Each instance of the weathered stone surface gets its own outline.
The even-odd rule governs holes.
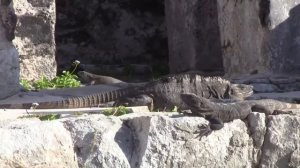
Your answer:
[[[269,121],[263,149],[263,153],[261,163],[261,167],[289,167],[289,166],[298,167],[300,166],[299,152],[300,138],[299,140],[300,134],[299,128],[300,126],[300,117],[296,117],[287,115],[283,115],[281,116],[273,116],[269,117]]]
[[[260,1],[239,1],[231,0],[227,1],[221,0],[217,0],[218,10],[218,23],[219,23],[222,48],[223,59],[224,63],[224,67],[226,74],[230,75],[239,74],[245,74],[264,72],[267,70],[268,66],[269,58],[262,54],[264,53],[263,48],[265,32],[261,24],[261,21],[259,16],[260,8]]]
[[[300,73],[300,58],[299,60],[300,44],[299,42],[300,32],[298,28],[300,24],[299,17],[300,14],[299,9],[300,0],[294,0],[290,1],[280,0],[246,1],[228,1],[218,0],[219,22],[225,71],[228,75],[241,74],[268,73],[268,72],[281,73]]]
[[[35,120],[17,120],[9,122],[0,125],[0,132],[1,136],[0,141],[0,167],[10,168],[21,167],[40,167],[51,168],[55,167],[60,168],[70,167],[74,168],[78,167],[77,163],[76,156],[73,151],[73,146],[71,137],[69,132],[64,128],[62,123],[55,121],[47,122],[43,122]]]
[[[190,70],[209,71],[223,71],[223,63],[218,21],[217,0],[201,0],[203,1],[193,0],[186,1],[178,0],[166,0],[165,5],[166,17],[168,34],[169,56],[169,64],[171,72],[176,73]]]
[[[10,96],[14,94],[19,91],[20,88],[19,83],[19,70],[20,72],[19,66],[18,53],[15,48],[12,44],[11,40],[14,38],[14,27],[16,23],[15,24],[14,15],[15,17],[13,10],[9,4],[11,3],[3,3],[1,0],[0,5],[0,68],[1,66],[0,74],[0,78],[2,79],[0,83],[1,92],[0,93],[0,99]]]
[[[249,114],[248,118],[250,134],[252,136],[254,143],[255,147],[261,149],[263,145],[264,140],[264,136],[266,132],[266,118],[265,114],[261,113],[254,112],[250,114]],[[260,152],[259,154],[261,154]]]
[[[247,133],[247,128],[244,122],[237,120],[229,124],[225,124],[224,128],[200,139],[195,132],[199,130],[199,126],[208,123],[203,118],[191,117],[174,117],[174,118],[158,116],[152,117],[140,117],[128,121],[129,126],[134,130],[138,140],[133,153],[135,158],[131,165],[134,167],[198,167],[253,167],[258,163],[252,160],[257,160],[257,151],[253,146],[252,138]]]
[[[296,150],[292,152],[291,157],[289,164],[290,167],[295,168],[299,167],[300,163],[300,150],[298,147]]]
[[[292,116],[284,115],[267,117],[263,114],[257,113],[251,113],[246,121],[236,120],[225,124],[223,128],[201,138],[197,132],[200,126],[208,125],[208,121],[200,117],[189,117],[176,113],[134,113],[118,117],[107,117],[103,115],[88,115],[51,121],[41,122],[36,119],[10,120],[0,121],[0,167],[15,167],[19,166],[28,167],[122,167],[142,168],[161,167],[187,168],[210,167],[230,167],[234,168],[243,167],[300,167],[299,152],[299,133],[300,120],[299,116]]]
[[[299,31],[300,23],[299,19],[300,15],[300,0],[284,1],[286,0],[270,0],[270,12],[268,17],[269,21],[269,27],[270,31],[268,39],[268,50],[269,48],[268,54],[271,55],[271,67],[272,71],[277,72],[300,73],[300,59],[299,55],[300,51],[300,29]]]
[[[245,74],[280,73],[300,73],[300,60],[299,56],[300,50],[300,33],[299,28],[300,24],[299,17],[300,0],[292,0],[288,1],[282,0],[240,1],[234,0],[188,1],[170,0],[166,0],[166,14],[169,40],[170,66],[172,72],[179,72],[191,70],[216,70],[220,69],[225,71],[226,75],[231,76]]]
[[[20,57],[20,64],[21,70],[20,74],[21,78],[30,80],[37,79],[44,75],[49,78],[53,78],[56,74],[55,47],[55,43],[54,32],[56,15],[55,12],[55,0],[42,1],[36,0],[15,0],[13,3],[13,7],[16,14],[18,20],[15,32],[15,38],[13,42],[19,53]]]
[[[98,115],[94,117],[88,117],[68,120],[64,121],[64,123],[68,130],[71,132],[75,151],[78,158],[78,162],[81,167],[97,168],[98,167],[108,168],[112,167],[121,168],[130,168],[130,164],[129,162],[133,153],[132,148],[134,147],[133,140],[133,136],[130,130],[126,125],[122,125],[121,119],[115,118],[108,118],[102,115]]]

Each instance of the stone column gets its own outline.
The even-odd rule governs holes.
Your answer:
[[[266,72],[269,68],[270,57],[264,53],[264,44],[265,36],[268,30],[264,27],[265,25],[264,15],[267,15],[267,11],[262,11],[268,9],[261,9],[266,7],[262,7],[261,1],[253,1],[245,0],[247,1],[223,0],[218,0],[218,19],[221,37],[222,51],[224,66],[225,73],[230,76],[234,75],[243,74],[252,74]]]
[[[165,6],[168,36],[169,54],[169,60],[170,72],[175,73],[192,70],[209,72],[212,71],[222,71],[223,67],[219,29],[218,21],[217,2],[216,0],[176,0],[165,0]]]
[[[10,96],[14,94],[19,91],[20,87],[19,82],[19,66],[18,53],[13,45],[11,41],[14,37],[14,31],[16,23],[16,17],[12,8],[11,7],[11,2],[8,0],[1,0],[0,3],[0,80],[0,91],[0,99]]]
[[[238,1],[232,0],[226,1],[222,0],[218,0],[219,23],[221,38],[223,58],[225,71],[227,75],[231,76],[235,74],[254,74],[258,73],[262,74],[267,73],[300,73],[300,0],[271,0],[249,1]]]
[[[170,59],[170,66],[171,72],[181,72],[189,70],[195,70],[208,71],[212,70],[223,69],[227,76],[250,74],[289,73],[300,73],[300,0],[258,0],[254,1],[248,0],[243,1],[229,0],[213,0],[209,1],[205,0],[200,1],[194,0],[187,1],[175,0],[166,0],[166,11],[169,41]]]
[[[12,43],[16,46],[20,56],[20,64],[21,70],[20,75],[22,79],[32,80],[37,79],[43,76],[50,78],[53,78],[56,74],[55,47],[55,36],[54,36],[56,16],[55,4],[55,0],[13,0],[13,7],[17,16],[18,20],[15,33],[15,38]]]

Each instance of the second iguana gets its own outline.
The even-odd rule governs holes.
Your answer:
[[[258,112],[265,113],[266,115],[289,114],[293,113],[290,111],[283,111],[285,110],[296,109],[300,109],[300,104],[293,104],[271,99],[251,100],[247,100],[238,102],[230,103],[221,103],[213,102],[203,97],[198,96],[192,93],[186,93],[181,95],[183,101],[188,107],[192,113],[189,115],[197,116],[201,116],[207,119],[210,123],[210,130],[217,130],[222,128],[224,124],[223,122],[227,122],[232,121],[235,119],[246,119],[248,115],[252,112]]]

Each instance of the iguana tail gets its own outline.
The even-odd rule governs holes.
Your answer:
[[[134,94],[135,92],[136,87],[127,87],[129,88],[125,88],[106,92],[101,92],[89,95],[83,96],[73,97],[62,100],[57,101],[41,102],[26,103],[18,104],[2,104],[0,105],[0,109],[28,109],[33,108],[40,109],[44,109],[71,108],[75,108],[92,107],[96,107],[104,103],[116,100],[117,99]]]

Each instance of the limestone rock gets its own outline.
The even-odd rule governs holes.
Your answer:
[[[54,32],[56,16],[55,11],[55,0],[42,1],[36,0],[14,0],[13,3],[13,7],[16,14],[18,20],[15,32],[15,38],[13,42],[19,53],[20,57],[20,65],[21,69],[20,74],[21,78],[29,80],[38,79],[43,76],[49,78],[53,78],[56,74],[55,47],[55,43]]]
[[[289,165],[295,167],[299,167],[300,165],[299,157],[300,133],[299,129],[300,125],[300,117],[298,117],[287,115],[281,115],[279,116],[270,116],[267,131],[263,148],[263,153],[261,163],[261,167],[288,167]]]
[[[112,167],[121,168],[130,168],[129,160],[132,155],[133,141],[133,136],[130,130],[126,125],[122,125],[121,120],[115,117],[111,118],[108,118],[102,115],[97,115],[94,117],[84,117],[76,119],[72,119],[64,121],[65,126],[71,133],[74,145],[74,147],[78,160],[80,167],[84,167],[95,168],[99,167],[108,168]]]
[[[295,168],[299,167],[300,163],[300,150],[298,147],[293,153],[292,151],[291,158],[289,164],[290,167]]]
[[[254,112],[250,114],[249,113],[248,119],[249,125],[249,129],[252,137],[254,141],[254,144],[256,148],[262,148],[264,140],[264,138],[266,131],[266,118],[265,114],[261,113]]]
[[[0,132],[1,136],[0,141],[0,167],[10,168],[21,167],[42,167],[49,168],[58,167],[56,168],[70,167],[74,168],[78,167],[76,157],[73,151],[73,146],[71,137],[69,132],[64,128],[62,124],[56,121],[47,122],[45,121],[43,122],[35,120],[15,120],[17,121],[5,122],[7,123],[0,126]]]
[[[256,157],[258,151],[254,150],[252,138],[247,133],[247,128],[244,122],[237,120],[225,125],[224,129],[212,132],[209,136],[200,138],[196,132],[199,130],[199,126],[208,123],[203,118],[197,117],[173,117],[155,116],[153,117],[139,117],[128,121],[128,124],[134,131],[138,140],[135,146],[134,152],[134,158],[131,164],[134,167],[140,167],[144,168],[149,167],[217,167],[254,167],[253,157]]]
[[[93,168],[100,167],[144,168],[159,167],[189,168],[208,167],[230,167],[234,168],[245,167],[296,167],[300,167],[299,152],[299,133],[300,120],[299,116],[283,115],[267,117],[263,114],[257,113],[249,114],[247,121],[237,120],[224,124],[224,128],[211,132],[208,136],[199,137],[199,131],[209,124],[204,118],[183,116],[177,113],[134,113],[118,117],[107,117],[103,115],[88,115],[70,118],[65,118],[54,121],[38,121],[37,119],[7,120],[0,122],[0,167],[89,167]]]

